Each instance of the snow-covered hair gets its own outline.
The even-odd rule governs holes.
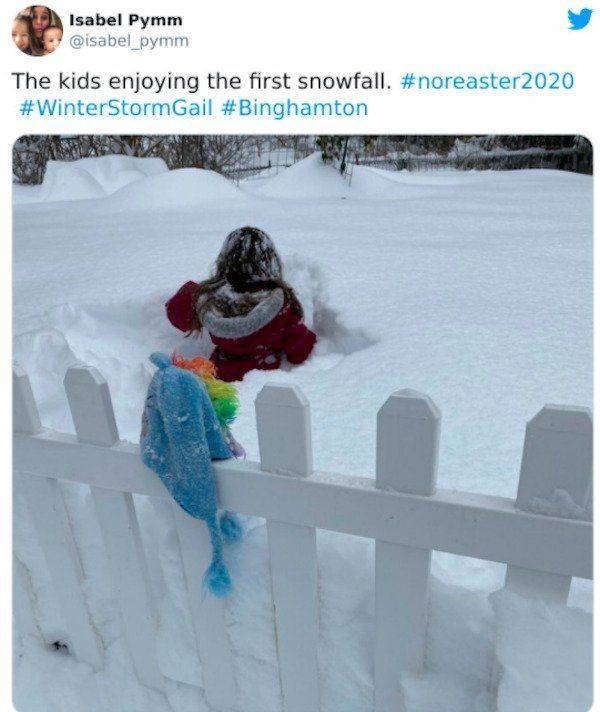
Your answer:
[[[283,278],[283,264],[272,240],[267,233],[255,227],[246,226],[232,231],[226,238],[217,259],[213,276],[199,284],[195,302],[202,297],[202,302],[197,310],[198,322],[191,331],[198,331],[201,327],[202,314],[210,307],[210,298],[219,288],[228,283],[235,292],[242,293],[281,288],[293,312],[303,318],[303,309],[293,289]]]
[[[254,283],[282,279],[283,265],[272,240],[266,233],[258,228],[247,226],[232,231],[226,238],[216,261],[216,275],[227,280],[236,291],[246,291],[246,287]]]

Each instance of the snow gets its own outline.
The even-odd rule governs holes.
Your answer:
[[[126,156],[109,155],[108,156],[84,158],[74,161],[48,161],[42,185],[29,187],[15,186],[14,195],[14,202],[51,202],[100,198],[113,193],[127,184],[168,171],[165,161],[159,158],[141,158]]]
[[[568,710],[590,710],[592,703],[592,690],[590,684],[592,676],[592,616],[588,613],[557,605],[551,605],[538,600],[528,600],[503,590],[492,595],[492,604],[496,612],[498,624],[498,661],[501,671],[498,693],[498,712],[512,712],[519,709],[525,709],[529,712],[564,712]]]
[[[213,171],[191,168],[184,168],[175,170],[139,181],[129,185],[116,192],[111,198],[110,202],[111,206],[124,206],[131,210],[131,206],[138,210],[152,210],[162,207],[166,209],[178,207],[188,207],[226,199],[240,199],[244,195],[232,183],[219,174]]]
[[[442,169],[434,171],[413,172],[405,171],[391,171],[368,166],[357,165],[352,167],[351,186],[357,193],[376,199],[393,198],[426,198],[432,196],[441,196],[448,193],[448,189],[453,185],[459,188],[472,184],[484,185],[487,180],[495,180],[497,173],[470,172]]]
[[[567,491],[560,489],[555,489],[550,498],[536,497],[532,498],[525,508],[530,511],[540,514],[564,518],[577,519],[584,519],[591,520],[592,516],[592,512],[591,501],[589,507],[583,507],[575,502]]]
[[[323,164],[320,153],[316,152],[264,182],[262,180],[255,193],[267,197],[284,199],[339,198],[346,197],[352,193],[350,187],[342,180],[337,172],[332,166]]]
[[[43,184],[35,185],[29,185],[13,184],[12,189],[13,204],[34,203],[43,201],[44,188]]]
[[[105,192],[96,177],[81,167],[65,165],[60,162],[53,162],[49,161],[42,186],[42,196],[46,201],[51,202],[65,200],[78,200],[98,198],[105,196]]]
[[[184,339],[164,318],[163,303],[185,281],[207,275],[228,231],[249,223],[268,231],[283,256],[287,279],[293,284],[320,339],[314,354],[303,366],[268,373],[252,372],[239,386],[242,410],[233,430],[252,460],[259,457],[252,402],[265,381],[288,382],[301,387],[311,404],[315,466],[319,471],[374,476],[376,412],[392,391],[408,387],[427,393],[442,411],[439,486],[515,497],[525,424],[548,401],[590,406],[592,389],[592,178],[556,171],[393,173],[356,166],[351,185],[313,156],[274,176],[235,186],[212,172],[189,169],[146,175],[104,197],[23,203],[15,190],[14,227],[14,356],[29,373],[45,425],[72,432],[73,428],[61,384],[67,367],[79,359],[99,369],[109,382],[121,436],[136,441],[144,395],[153,370],[146,357],[154,350],[206,352],[207,342]],[[108,667],[98,674],[66,654],[45,648],[36,638],[17,637],[14,692],[19,710],[80,711],[121,710],[167,711],[208,710],[204,701],[172,524],[156,503],[136,501],[160,612],[159,655],[162,669],[169,677],[165,696],[139,686],[124,648],[121,628],[89,499],[76,487],[68,487],[69,509],[82,551],[89,605],[108,652]],[[592,584],[575,580],[566,614],[549,609],[546,627],[534,617],[548,649],[538,660],[521,654],[526,643],[487,596],[503,584],[504,566],[438,553],[434,555],[430,636],[425,676],[403,680],[408,709],[420,712],[481,712],[493,709],[489,688],[497,629],[501,629],[501,662],[507,672],[499,689],[504,711],[512,711],[544,660],[551,671],[563,660],[557,641],[569,640],[566,668],[582,689],[570,698],[578,706],[591,686],[584,656],[575,657],[571,651],[587,650]],[[372,692],[373,542],[328,532],[319,532],[322,712],[368,712]],[[226,605],[244,712],[280,711],[264,522],[250,519],[246,539],[227,553],[236,590]],[[45,569],[16,487],[15,548],[29,574],[34,602],[48,637],[63,635]],[[563,699],[549,686],[535,685],[537,705]],[[111,176],[91,168],[86,173],[105,190]]]

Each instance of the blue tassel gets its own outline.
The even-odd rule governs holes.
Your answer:
[[[223,552],[221,533],[217,524],[216,511],[215,514],[207,518],[206,523],[210,535],[213,548],[213,556],[211,564],[205,572],[203,582],[210,592],[217,597],[226,597],[231,591],[232,585],[228,570],[223,560],[222,552]]]
[[[228,596],[232,588],[231,580],[226,566],[220,557],[215,556],[211,564],[204,574],[204,584],[213,595],[220,598]]]
[[[229,543],[239,542],[243,536],[243,527],[235,515],[230,512],[226,511],[221,514],[220,521],[220,528],[223,539]]]

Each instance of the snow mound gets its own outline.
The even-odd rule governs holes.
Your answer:
[[[28,372],[43,420],[58,429],[70,432],[72,428],[63,383],[66,370],[75,363],[82,362],[99,370],[109,383],[117,417],[123,436],[137,441],[139,420],[145,392],[153,370],[148,360],[149,354],[158,349],[169,353],[175,349],[180,338],[178,333],[168,322],[164,313],[164,303],[169,295],[161,293],[143,300],[128,300],[106,304],[81,305],[65,304],[50,309],[44,316],[44,326],[14,337],[13,357]]]
[[[45,409],[64,409],[66,402],[63,385],[63,380],[68,368],[76,363],[77,359],[63,333],[58,329],[51,327],[45,327],[20,334],[14,338],[13,357],[29,375],[34,393],[43,394],[40,405]]]
[[[397,180],[397,172],[385,171],[364,166],[354,165],[352,171],[351,185],[353,190],[368,198],[382,199],[397,198],[412,198],[417,193],[422,196],[422,187],[411,185],[404,181]]]
[[[110,194],[124,185],[138,179],[167,172],[168,168],[163,159],[154,157],[145,158],[119,155],[108,155],[97,157],[89,157],[70,162],[64,161],[49,161],[46,170],[45,179],[58,171],[68,170],[70,168],[77,168],[83,170],[95,179],[101,186],[106,194]]]
[[[332,359],[322,357],[329,355],[348,355],[373,345],[377,341],[368,335],[367,331],[361,328],[351,328],[345,325],[338,311],[330,305],[330,299],[325,285],[328,279],[321,265],[316,261],[293,253],[285,258],[285,277],[294,289],[303,307],[305,324],[317,333],[319,340],[315,349],[311,365],[320,370]],[[338,363],[340,359],[336,358],[334,363]]]
[[[458,190],[463,191],[473,184],[485,181],[488,176],[483,172],[466,172],[453,169],[432,171],[392,171],[369,166],[356,165],[352,167],[351,187],[357,194],[370,199],[416,199],[440,197],[449,192]],[[497,180],[497,172],[492,175]]]
[[[244,189],[253,194],[273,198],[295,199],[336,198],[373,199],[380,200],[421,198],[447,192],[449,188],[465,186],[479,177],[473,177],[470,182],[468,175],[463,171],[452,171],[457,175],[449,176],[446,170],[443,177],[432,176],[432,172],[414,173],[384,170],[368,166],[352,165],[350,178],[343,177],[337,168],[323,163],[320,153],[314,153],[273,176],[269,176],[269,170],[259,176],[244,182]]]
[[[306,199],[307,198],[344,198],[353,194],[350,186],[333,166],[324,164],[320,153],[316,152],[298,162],[271,178],[263,182],[256,190],[256,194],[274,198]]]
[[[42,201],[47,202],[55,202],[101,198],[106,195],[99,182],[93,176],[83,169],[76,166],[52,166],[53,162],[49,162],[46,175],[39,194]]]
[[[160,207],[194,207],[201,203],[209,203],[222,200],[237,199],[242,198],[242,193],[233,183],[223,176],[213,171],[193,168],[184,168],[170,171],[130,184],[119,190],[111,197],[111,202],[115,205],[122,205],[134,210],[141,209],[145,210]]]
[[[113,193],[127,184],[168,171],[165,162],[159,158],[140,158],[128,156],[111,155],[99,157],[91,157],[73,161],[48,161],[43,182],[38,195],[38,200],[49,202],[100,198]]]

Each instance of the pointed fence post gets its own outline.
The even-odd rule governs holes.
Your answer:
[[[403,671],[418,673],[423,668],[428,617],[429,583],[431,560],[431,551],[377,540],[375,572],[375,646],[374,695],[376,712],[387,712],[404,708],[400,679]],[[420,495],[432,495],[436,485],[440,423],[440,414],[434,403],[425,395],[406,389],[393,393],[379,411],[377,421],[377,468],[376,483],[379,488]]]
[[[78,659],[88,663],[97,671],[103,665],[103,652],[101,644],[90,618],[82,588],[84,577],[80,559],[60,485],[55,479],[19,473],[19,484],[22,488],[37,538],[46,560],[54,591],[64,622],[69,645]],[[15,364],[13,368],[13,428],[16,435],[35,435],[42,430],[38,411],[27,375],[19,365]]]
[[[570,406],[547,405],[527,423],[516,504],[517,508],[547,514],[558,517],[565,516],[588,518],[591,514],[593,435],[592,417],[590,409]],[[507,588],[522,595],[542,598],[550,602],[567,604],[572,577],[540,572],[508,565],[505,584]],[[571,507],[572,511],[561,512],[561,505]]]
[[[225,601],[206,592],[203,581],[204,573],[210,563],[212,555],[212,546],[208,530],[204,522],[189,515],[172,500],[171,508],[178,537],[188,596],[188,600],[194,629],[197,650],[202,667],[203,685],[208,703],[217,710],[237,709],[237,693],[233,655],[225,618]]]
[[[13,362],[13,431],[26,434],[37,434],[42,430],[42,426],[34,396],[31,387],[29,379],[26,373],[18,363]]]
[[[131,494],[97,487],[90,487],[91,494],[105,548],[115,595],[120,607],[126,642],[140,682],[161,691],[163,683],[156,656],[156,620],[150,590],[150,585],[138,522]],[[65,388],[73,421],[79,442],[97,445],[102,448],[110,447],[120,442],[108,384],[96,369],[82,365],[69,368],[65,376]]]
[[[320,700],[318,670],[318,621],[316,532],[314,528],[267,520],[273,600],[275,611],[276,635],[282,693],[285,712],[318,712]],[[256,412],[261,468],[266,471],[294,477],[309,477],[312,473],[312,457],[310,411],[308,402],[300,390],[295,387],[276,384],[266,384],[256,398]]]

